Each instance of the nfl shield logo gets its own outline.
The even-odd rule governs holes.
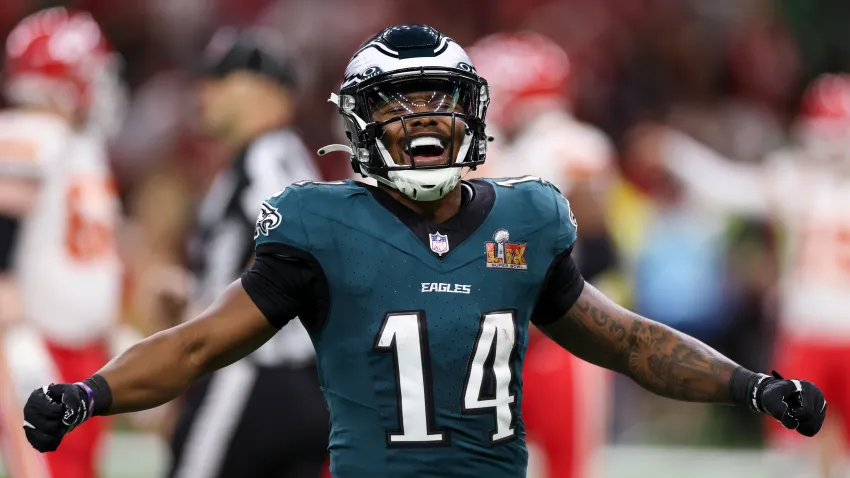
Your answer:
[[[435,234],[429,234],[430,240],[430,249],[435,253],[439,255],[443,255],[449,251],[448,239],[446,235],[443,235],[438,232]]]

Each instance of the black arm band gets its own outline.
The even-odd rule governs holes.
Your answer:
[[[93,408],[92,415],[95,416],[106,415],[111,407],[112,401],[112,396],[110,386],[103,377],[95,373],[93,376],[83,381],[83,383],[91,389],[93,396]]]
[[[531,322],[538,326],[544,326],[552,323],[561,318],[577,301],[583,290],[585,282],[575,262],[571,256],[572,247],[557,256],[553,260],[546,275],[543,286],[531,317]]]
[[[4,215],[0,215],[0,273],[10,270],[12,265],[12,257],[20,224],[19,219]]]
[[[763,374],[752,372],[740,366],[733,371],[730,381],[730,389],[733,401],[737,405],[746,406],[756,412],[766,413],[760,403],[761,397],[759,391],[759,387],[767,384],[767,381],[775,380],[768,376]]]
[[[256,257],[250,269],[243,274],[241,281],[246,292],[258,308],[274,327],[280,329],[297,315],[307,330],[313,333],[322,328],[327,316],[330,299],[327,283],[320,264],[310,253],[281,243],[267,243],[257,246]]]

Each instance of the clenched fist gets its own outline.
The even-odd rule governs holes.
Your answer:
[[[80,384],[52,384],[33,391],[24,408],[24,429],[29,443],[37,450],[42,453],[56,450],[66,434],[91,417],[92,402],[89,394]]]
[[[827,403],[821,390],[811,382],[798,380],[785,380],[777,373],[773,371],[773,377],[763,376],[753,391],[754,403],[758,410],[772,416],[779,421],[787,428],[794,430],[805,436],[811,437],[818,433],[825,419]]]

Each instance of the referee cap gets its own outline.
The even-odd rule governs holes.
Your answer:
[[[296,86],[295,68],[292,60],[286,50],[284,37],[275,30],[265,27],[252,27],[241,31],[231,27],[225,27],[220,29],[213,35],[204,52],[202,69],[204,74],[215,77],[222,77],[234,71],[241,70],[253,71],[268,77],[285,86]]]

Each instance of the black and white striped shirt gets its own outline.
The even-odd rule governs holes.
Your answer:
[[[297,134],[289,128],[263,134],[241,152],[228,168],[219,173],[200,206],[195,230],[189,245],[189,259],[197,284],[195,299],[201,306],[206,306],[222,293],[228,285],[238,278],[246,268],[254,250],[254,228],[262,201],[292,183],[301,180],[321,180],[320,174],[304,144]],[[273,355],[297,361],[312,355],[312,347],[302,325],[296,322],[295,327],[286,327],[266,346],[255,352],[254,357],[262,360],[273,349],[279,349]]]

